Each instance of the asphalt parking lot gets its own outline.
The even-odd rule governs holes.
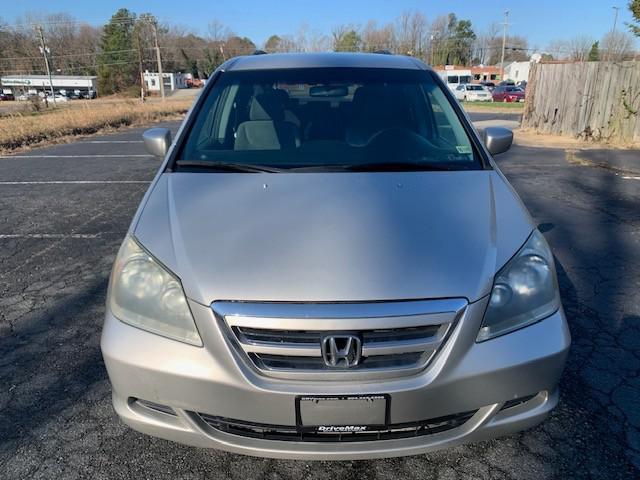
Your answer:
[[[159,163],[144,153],[139,128],[0,158],[0,479],[177,479],[230,478],[297,479],[301,478],[382,479],[428,478],[463,479],[639,478],[640,474],[640,245],[640,156],[637,151],[569,151],[516,146],[497,160],[548,239],[556,255],[563,301],[574,340],[562,382],[560,405],[544,424],[520,434],[415,457],[375,461],[323,463],[259,459],[187,447],[135,433],[120,423],[110,406],[110,387],[100,353],[99,342],[109,270],[127,226]]]

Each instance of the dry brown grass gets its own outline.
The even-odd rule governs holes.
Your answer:
[[[38,113],[30,113],[26,111],[14,112],[0,118],[0,151],[6,152],[38,144],[56,143],[75,136],[91,134],[106,129],[132,125],[146,124],[163,119],[178,118],[186,112],[193,102],[193,98],[182,98],[163,102],[151,100],[144,104],[137,100],[108,99],[100,100],[70,102],[57,108],[51,108]]]

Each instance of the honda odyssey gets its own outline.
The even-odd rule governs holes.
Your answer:
[[[172,142],[170,130],[155,127],[143,135],[148,151],[164,159],[134,218],[118,254],[111,274],[101,348],[113,389],[113,405],[121,420],[140,432],[187,444],[258,456],[301,459],[355,459],[409,455],[519,431],[540,423],[558,403],[558,385],[571,339],[560,301],[552,251],[492,158],[511,147],[512,132],[493,126],[479,135],[447,87],[434,71],[416,59],[391,54],[256,54],[230,59],[213,74]]]

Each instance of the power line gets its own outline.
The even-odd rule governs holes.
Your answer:
[[[125,49],[127,50],[106,51],[94,52],[90,52],[70,54],[52,55],[49,57],[52,59],[65,58],[76,57],[89,56],[93,56],[107,54],[114,54],[121,53],[136,52],[136,49]],[[0,58],[0,61],[21,60],[37,60],[42,57],[36,56],[24,56],[22,57],[8,57]],[[150,51],[150,48],[146,49]]]
[[[21,29],[32,28],[39,25],[42,26],[71,25],[83,25],[95,27],[100,27],[109,24],[131,24],[140,20],[139,16],[132,18],[126,18],[110,19],[104,23],[100,23],[104,20],[62,20],[58,21],[24,22],[9,24],[5,24],[4,26],[0,26],[0,29],[5,28]],[[160,17],[164,20],[169,20],[168,17]]]

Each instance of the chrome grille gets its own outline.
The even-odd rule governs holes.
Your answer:
[[[283,378],[320,379],[377,378],[412,374],[424,369],[439,351],[466,305],[466,300],[449,300],[329,304],[216,302],[211,306],[237,352],[252,366],[265,375]],[[361,359],[357,365],[339,368],[328,366],[322,353],[322,340],[328,335],[347,335],[358,336],[361,347]]]

